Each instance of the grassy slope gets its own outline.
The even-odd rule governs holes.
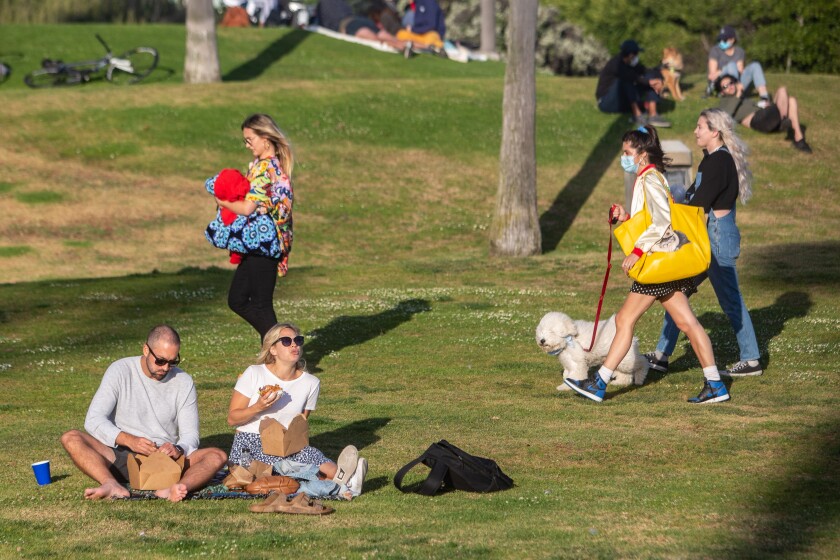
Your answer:
[[[622,176],[615,162],[624,122],[593,109],[594,80],[538,77],[539,198],[546,252],[521,261],[486,258],[486,233],[495,197],[503,67],[495,64],[458,64],[423,56],[412,60],[279,30],[221,30],[219,42],[225,84],[182,86],[183,29],[172,27],[0,27],[0,54],[20,50],[14,79],[1,86],[0,200],[10,219],[0,226],[0,404],[0,556],[126,556],[306,554],[313,557],[832,558],[838,546],[837,298],[836,186],[837,77],[770,76],[800,98],[815,156],[801,156],[779,137],[744,133],[752,149],[756,197],[738,216],[744,238],[740,271],[768,368],[765,376],[734,383],[732,404],[692,409],[682,402],[700,388],[697,362],[681,342],[670,374],[636,390],[617,391],[601,407],[555,392],[560,369],[533,344],[533,329],[543,312],[557,308],[582,319],[592,317],[605,263],[604,208],[620,197]],[[274,114],[296,145],[296,241],[290,274],[277,288],[277,311],[309,332],[308,360],[324,385],[312,426],[313,442],[333,456],[348,442],[355,442],[372,463],[364,497],[324,519],[250,515],[242,502],[89,504],[79,499],[89,481],[75,470],[56,442],[62,430],[79,426],[103,370],[111,360],[135,352],[151,323],[171,321],[183,334],[185,366],[198,382],[204,444],[228,447],[232,436],[223,419],[234,378],[256,354],[255,335],[224,306],[230,269],[201,236],[212,206],[202,188],[203,178],[246,161],[237,127],[244,115],[257,110]],[[517,482],[516,490],[490,495],[452,494],[431,499],[397,493],[389,481],[398,468],[440,437],[497,460]],[[94,32],[100,30],[116,50],[144,43],[160,48],[162,68],[150,85],[121,89],[97,82],[75,90],[31,92],[20,86],[20,75],[46,55],[71,59],[99,54]],[[692,304],[712,336],[720,364],[738,358],[734,338],[707,285]],[[676,126],[665,134],[693,146],[691,129],[701,107],[697,85],[669,116]],[[59,483],[34,490],[28,463],[49,457]],[[653,346],[659,325],[653,312],[638,325],[643,348]],[[627,283],[614,275],[605,309],[619,306]]]

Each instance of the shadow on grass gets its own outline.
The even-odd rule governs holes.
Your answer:
[[[384,417],[380,417],[356,421],[336,429],[315,435],[310,437],[310,445],[322,451],[327,457],[336,459],[344,447],[351,444],[356,446],[360,451],[379,441],[378,431],[389,423],[392,419]],[[230,432],[214,434],[201,437],[201,447],[217,447],[229,453],[234,437],[234,427]]]
[[[751,507],[747,506],[747,515],[740,529],[730,526],[729,530],[744,536],[734,549],[715,552],[713,556],[727,560],[758,559],[764,560],[796,558],[819,554],[832,539],[836,540],[836,533],[830,528],[840,516],[840,421],[835,413],[833,419],[800,434],[802,441],[807,442],[805,449],[799,448],[792,460],[778,467],[778,478],[765,481],[761,486],[761,490]],[[814,548],[819,542],[825,545]]]
[[[813,304],[807,292],[787,292],[779,296],[773,304],[765,307],[749,310],[754,327],[764,368],[770,367],[772,360],[769,350],[769,343],[781,333],[789,320],[806,316]],[[739,360],[739,351],[735,335],[725,314],[721,312],[706,312],[698,318],[703,325],[709,332],[719,369]],[[699,364],[686,339],[686,352],[669,365],[669,372],[673,373],[699,367]]]
[[[73,348],[89,347],[99,352],[105,343],[110,346],[134,341],[138,352],[150,328],[157,324],[168,323],[180,331],[198,332],[201,315],[210,301],[215,305],[225,305],[230,277],[229,271],[214,267],[203,269],[188,267],[174,273],[153,272],[106,278],[48,280],[30,283],[0,285],[0,301],[4,301],[0,311],[3,327],[25,332],[40,324],[46,325],[46,332],[42,326],[38,331],[72,341]]]
[[[554,251],[608,168],[615,163],[615,156],[619,152],[622,134],[629,128],[626,115],[619,115],[594,147],[576,175],[570,179],[560,191],[549,209],[542,214],[539,220],[542,239],[542,254]],[[617,194],[623,201],[623,192]],[[606,207],[603,214],[607,214]]]
[[[233,69],[223,76],[223,81],[244,81],[256,79],[269,67],[285,56],[289,55],[293,51],[311,34],[309,32],[299,29],[294,29],[269,45],[264,50],[251,60]]]
[[[826,241],[815,243],[795,243],[762,247],[750,255],[750,274],[755,273],[764,279],[785,284],[835,286],[840,284],[840,241]]]
[[[310,371],[314,373],[319,372],[318,364],[324,356],[343,348],[363,343],[387,332],[410,320],[413,315],[429,311],[431,307],[427,300],[419,299],[411,299],[399,302],[395,307],[374,315],[346,316],[336,317],[325,326],[314,330],[310,333],[311,339],[307,344],[305,358]]]
[[[321,450],[329,457],[337,457],[345,446],[352,444],[360,451],[379,441],[382,438],[378,435],[378,431],[390,422],[392,418],[381,417],[355,421],[340,428],[312,436],[309,444]]]

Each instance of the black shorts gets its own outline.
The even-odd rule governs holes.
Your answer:
[[[127,467],[128,456],[132,453],[130,449],[126,447],[117,445],[119,446],[112,448],[115,455],[115,459],[114,463],[110,465],[109,469],[112,475],[120,482],[129,483],[129,475]]]
[[[777,106],[775,104],[763,109],[760,109],[754,113],[749,127],[760,132],[768,133],[778,131],[782,120],[780,112]]]

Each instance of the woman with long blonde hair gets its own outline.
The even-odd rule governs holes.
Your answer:
[[[249,166],[247,178],[251,187],[244,200],[228,201],[216,198],[217,205],[240,215],[250,216],[256,213],[268,214],[274,222],[279,243],[279,255],[275,257],[253,254],[240,255],[240,260],[229,289],[228,300],[229,307],[255,328],[262,338],[277,321],[273,306],[273,295],[278,275],[282,277],[287,273],[289,254],[292,248],[293,232],[292,208],[294,199],[291,178],[294,160],[290,144],[273,119],[265,114],[254,114],[245,119],[241,126],[244,144],[254,157]]]
[[[704,151],[704,157],[699,166],[696,179],[686,192],[686,204],[703,207],[707,215],[708,232],[711,244],[712,258],[709,270],[695,279],[697,286],[708,276],[722,309],[728,317],[736,336],[740,352],[739,361],[728,369],[720,372],[724,376],[737,377],[761,375],[760,352],[752,322],[742,296],[735,267],[740,251],[740,233],[736,223],[736,202],[739,197],[743,205],[751,196],[752,176],[746,158],[748,150],[744,142],[735,132],[735,122],[729,114],[719,109],[708,109],[701,112],[694,131],[697,143]],[[674,351],[679,333],[671,317],[666,313],[661,335],[655,351],[646,355],[653,369],[667,373],[669,357]]]
[[[282,323],[272,326],[266,333],[256,365],[249,366],[237,380],[230,402],[227,420],[229,425],[237,427],[229,456],[230,463],[242,463],[246,449],[251,458],[273,466],[283,458],[292,463],[317,467],[317,478],[345,485],[350,492],[341,495],[348,499],[361,493],[367,470],[367,460],[358,456],[358,450],[351,444],[344,449],[336,462],[329,459],[318,449],[308,445],[288,456],[282,457],[267,454],[264,450],[260,432],[260,424],[263,419],[272,418],[287,427],[294,418],[302,414],[307,420],[316,407],[320,391],[320,380],[306,371],[306,363],[303,357],[304,337],[296,326],[290,323]]]

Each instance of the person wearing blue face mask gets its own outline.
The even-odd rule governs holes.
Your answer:
[[[707,96],[713,92],[713,84],[724,74],[738,77],[739,81],[737,96],[741,97],[754,85],[760,95],[759,108],[768,107],[771,103],[764,74],[760,63],[754,61],[745,65],[745,50],[736,44],[737,40],[736,33],[732,26],[727,25],[722,27],[717,39],[718,43],[710,49],[708,60],[708,77]]]
[[[634,281],[624,302],[615,316],[616,332],[606,358],[594,378],[585,380],[565,379],[564,383],[578,394],[596,402],[602,402],[615,369],[631,347],[634,328],[638,320],[656,301],[660,302],[680,331],[685,333],[703,369],[705,383],[699,394],[687,401],[696,404],[723,402],[731,398],[718,370],[710,338],[694,314],[688,302],[688,295],[696,291],[694,279],[687,279],[655,284],[644,284]],[[616,203],[610,210],[610,220],[627,221],[632,216],[647,209],[651,216],[651,224],[635,241],[633,251],[625,257],[621,268],[627,275],[645,253],[677,250],[680,240],[671,223],[670,192],[668,183],[664,176],[665,166],[670,160],[664,155],[655,127],[648,126],[629,131],[623,135],[621,165],[624,170],[636,174],[630,211]]]
[[[657,113],[657,105],[664,85],[661,74],[658,70],[648,70],[639,60],[639,53],[643,50],[635,40],[626,40],[621,45],[619,54],[610,59],[600,73],[595,95],[599,110],[606,113],[632,113],[632,120],[640,125],[651,124],[660,127],[668,127],[672,125]]]

